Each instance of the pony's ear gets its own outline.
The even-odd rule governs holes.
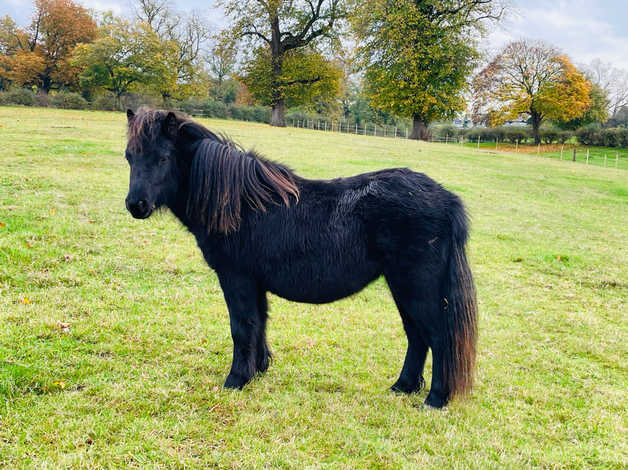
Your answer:
[[[163,130],[166,136],[176,139],[178,132],[179,123],[178,122],[176,116],[173,112],[169,112],[166,117],[163,124]]]
[[[129,122],[134,118],[135,114],[131,109],[127,109],[126,113],[128,122]]]

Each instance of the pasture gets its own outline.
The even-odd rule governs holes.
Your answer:
[[[427,174],[464,198],[473,220],[469,254],[476,281],[480,311],[477,382],[471,396],[440,411],[423,408],[426,391],[408,397],[388,392],[402,365],[406,344],[400,318],[382,278],[354,297],[321,306],[291,303],[270,295],[269,343],[275,358],[268,371],[239,392],[221,388],[232,358],[229,319],[217,279],[204,263],[192,237],[167,212],[144,221],[133,220],[124,207],[129,172],[124,157],[126,117],[120,113],[0,107],[0,467],[11,468],[417,468],[625,468],[628,464],[627,356],[628,332],[628,173],[624,171],[518,154],[493,154],[456,146],[211,120],[203,123],[311,178],[331,178],[402,165]],[[429,358],[424,377],[431,376]]]

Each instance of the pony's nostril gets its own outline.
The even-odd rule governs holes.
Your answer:
[[[144,211],[148,208],[148,204],[147,201],[143,200],[139,200],[137,203],[137,207],[142,211]]]

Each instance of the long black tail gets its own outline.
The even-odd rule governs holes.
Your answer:
[[[471,271],[469,267],[465,251],[465,246],[468,236],[468,219],[463,205],[459,198],[454,195],[450,214],[452,234],[447,273],[443,287],[444,309],[447,331],[445,337],[445,348],[443,356],[443,378],[449,394],[448,399],[458,395],[465,395],[472,389],[475,367],[477,328],[477,305],[475,288]]]

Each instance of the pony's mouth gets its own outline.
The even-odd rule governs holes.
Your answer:
[[[140,201],[137,203],[129,204],[127,201],[127,208],[129,212],[134,218],[139,219],[145,219],[149,217],[152,213],[155,208],[155,204],[149,204],[145,201]]]
[[[150,208],[143,212],[134,211],[130,211],[131,215],[136,219],[144,219],[149,218],[153,211],[152,208]]]

